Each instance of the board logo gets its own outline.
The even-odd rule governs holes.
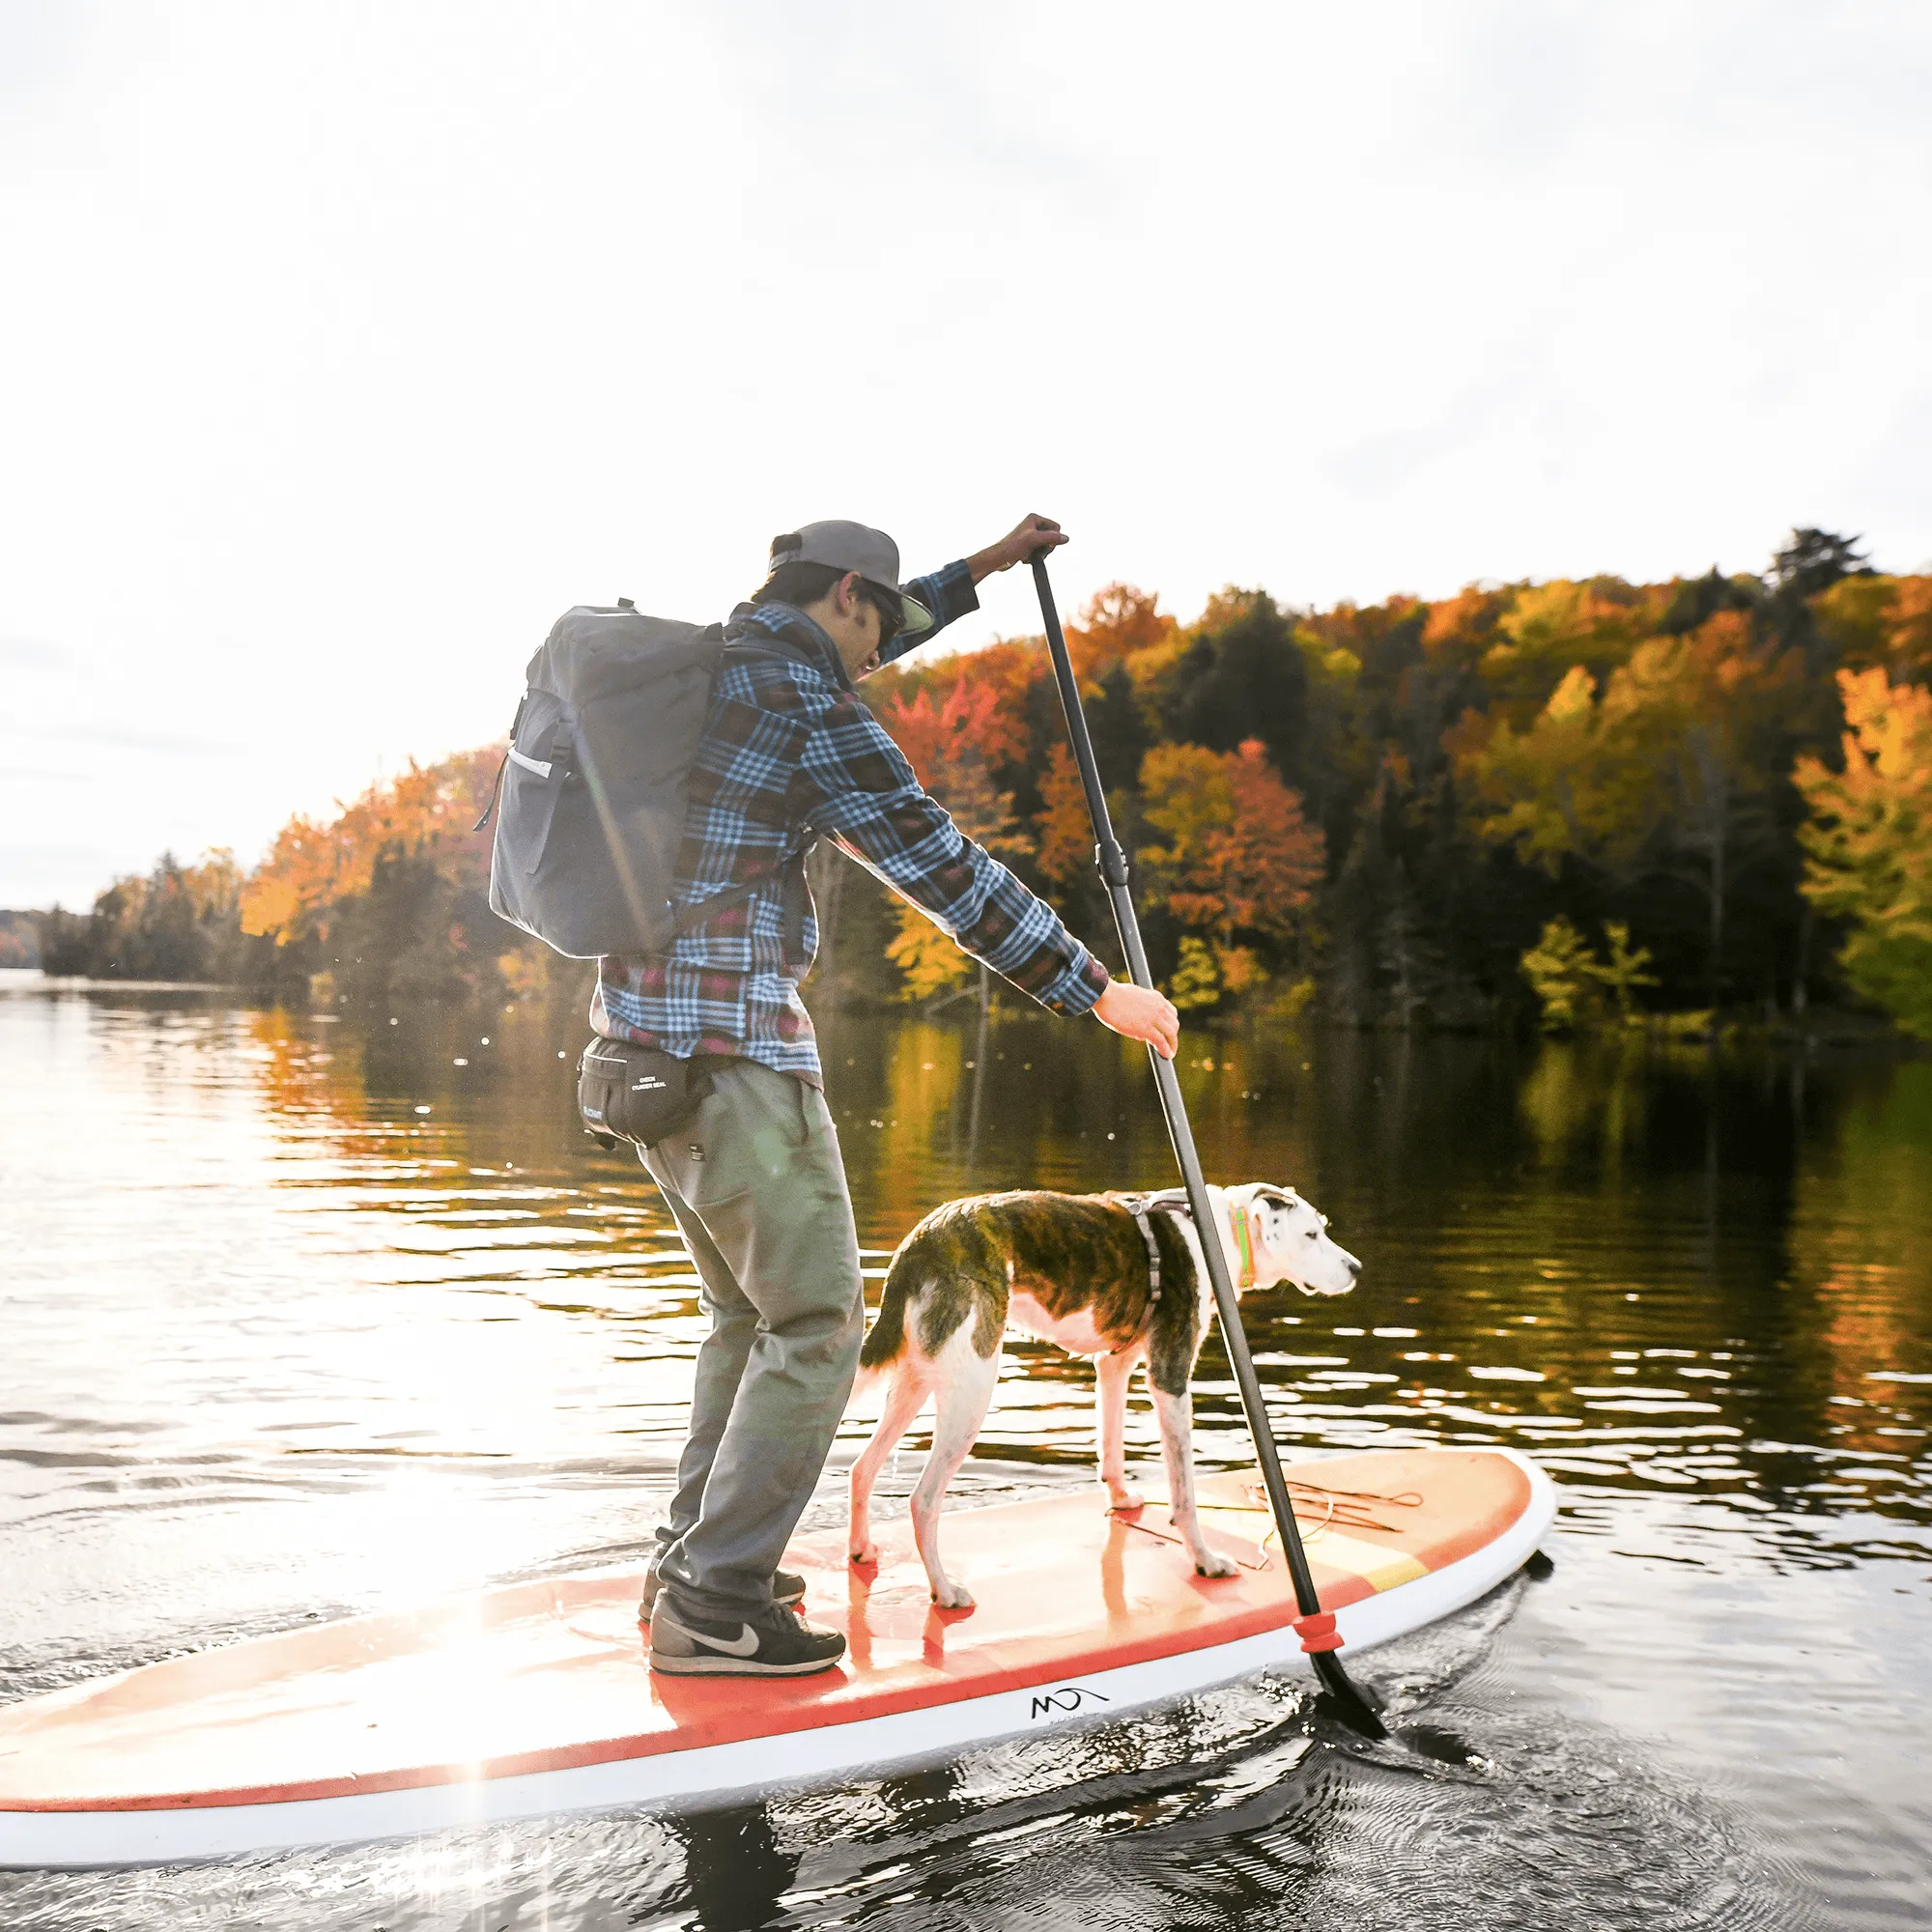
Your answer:
[[[1112,1701],[1106,1695],[1087,1687],[1068,1685],[1033,1696],[1029,1719],[1037,1720],[1059,1714],[1079,1713],[1089,1702],[1105,1703]]]

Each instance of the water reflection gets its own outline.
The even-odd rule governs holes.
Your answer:
[[[0,1883],[8,1923],[449,1925],[500,1924],[1059,1922],[1621,1925],[1640,1894],[1647,1924],[1800,1924],[1814,1893],[1832,1924],[1915,1923],[1932,1821],[1909,1688],[1927,1679],[1928,1427],[1932,1408],[1932,1063],[1713,1055],[1701,1049],[1196,1032],[1179,1068],[1210,1172],[1300,1185],[1367,1265],[1348,1302],[1268,1293],[1246,1305],[1276,1428],[1290,1449],[1508,1440],[1537,1453],[1567,1486],[1566,1550],[1554,1580],[1514,1615],[1430,1634],[1372,1663],[1380,1688],[1477,1742],[1492,1771],[1424,1782],[1324,1733],[1291,1690],[1247,1686],[1157,1718],[700,1823],[579,1821],[210,1875]],[[0,1173],[8,1344],[0,1409],[0,1695],[252,1629],[635,1550],[666,1492],[700,1322],[691,1270],[636,1163],[582,1138],[570,1103],[576,1004],[335,1022],[185,995],[0,996]],[[870,1271],[933,1203],[971,1188],[1165,1184],[1172,1161],[1139,1052],[1094,1028],[974,1012],[953,1022],[835,1017],[824,1046]],[[1092,1374],[1087,1365],[1016,1342],[960,1501],[1093,1480]],[[1245,1461],[1233,1384],[1210,1343],[1197,1403],[1204,1461]],[[1135,1405],[1131,1453],[1158,1456],[1151,1413]],[[882,1499],[902,1498],[918,1461],[916,1434]]]
[[[683,1897],[674,1902],[690,1907],[690,1923],[700,1932],[752,1932],[775,1922],[781,1900],[797,1879],[800,1856],[781,1845],[768,1808],[763,1803],[704,1813],[673,1821],[671,1829],[687,1850]]]
[[[1519,1441],[1570,1479],[1722,1494],[1827,1520],[1850,1501],[1881,1517],[1924,1523],[1932,1298],[1932,1064],[1717,1063],[1703,1050],[1550,1041],[1520,1055],[1495,1042],[1207,1035],[1191,1037],[1181,1074],[1212,1171],[1300,1185],[1367,1263],[1350,1301],[1315,1304],[1284,1290],[1249,1301],[1250,1331],[1283,1438],[1293,1445]],[[576,1128],[567,1075],[580,1032],[570,1009],[404,1013],[370,1028],[179,999],[127,1004],[12,999],[5,1009],[16,1065],[42,1054],[61,1096],[90,1085],[90,1122],[24,1104],[11,1118],[13,1170],[48,1159],[20,1267],[52,1290],[43,1312],[57,1386],[84,1349],[61,1312],[128,1321],[162,1347],[118,1407],[135,1434],[197,1446],[216,1402],[221,1440],[272,1438],[281,1455],[469,1455],[542,1463],[674,1447],[700,1321],[691,1268],[634,1160],[596,1149]],[[932,1204],[970,1187],[1161,1184],[1172,1164],[1138,1051],[1094,1029],[968,1017],[959,1026],[840,1019],[826,1035],[832,1092],[871,1271]],[[1076,1468],[1092,1456],[1091,1369],[1044,1348],[1015,1342],[981,1455]],[[1198,1402],[1205,1458],[1240,1461],[1239,1409],[1211,1341]],[[58,1200],[98,1238],[46,1223]],[[1140,1404],[1133,1447],[1153,1454],[1152,1419]]]

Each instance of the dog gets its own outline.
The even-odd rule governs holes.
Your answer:
[[[963,1198],[935,1208],[905,1237],[891,1262],[877,1316],[863,1343],[858,1386],[890,1381],[878,1427],[851,1469],[848,1553],[854,1566],[878,1560],[868,1522],[869,1498],[880,1469],[929,1395],[936,1398],[931,1448],[910,1503],[915,1535],[934,1602],[943,1608],[971,1608],[973,1595],[944,1570],[936,1530],[946,1490],[979,1435],[998,1375],[1004,1330],[1009,1324],[1074,1354],[1096,1356],[1100,1478],[1115,1512],[1138,1510],[1142,1500],[1125,1481],[1124,1426],[1126,1387],[1135,1368],[1145,1361],[1160,1432],[1173,1522],[1203,1577],[1232,1576],[1237,1566],[1207,1545],[1198,1520],[1191,1462],[1190,1377],[1214,1306],[1199,1237],[1182,1190],[1145,1196],[1021,1191]],[[1326,1219],[1290,1188],[1252,1183],[1208,1192],[1236,1293],[1290,1282],[1309,1294],[1344,1294],[1353,1287],[1362,1264],[1329,1237]]]

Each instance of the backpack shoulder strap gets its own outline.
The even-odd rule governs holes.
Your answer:
[[[802,950],[805,910],[805,863],[815,842],[815,836],[810,833],[803,843],[755,867],[753,872],[724,891],[680,908],[673,921],[673,933],[680,935],[706,923],[719,914],[750,898],[761,887],[782,874],[784,887],[785,941],[787,952],[794,954]]]
[[[783,862],[781,858],[756,868],[752,875],[722,892],[699,901],[688,903],[679,909],[672,922],[673,935],[679,936],[708,922],[721,913],[750,898],[765,881],[777,871]]]

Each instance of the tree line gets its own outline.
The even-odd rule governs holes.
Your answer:
[[[1094,597],[1067,635],[1158,976],[1184,1007],[1319,1012],[1341,1024],[1478,1028],[1528,1013],[1548,1026],[1654,1023],[1658,1014],[1791,1016],[1819,1002],[1875,1006],[1924,1038],[1932,1031],[1932,577],[1876,573],[1850,539],[1802,528],[1765,572],[1634,584],[1618,578],[1472,585],[1454,597],[1298,611],[1257,590],[1228,589],[1181,623],[1151,593],[1115,583]],[[113,884],[86,915],[47,914],[42,950],[48,971],[228,980],[339,1005],[533,993],[548,983],[547,956],[487,912],[488,835],[473,833],[500,753],[485,747],[374,787],[328,821],[294,818],[252,874],[222,854]],[[867,696],[955,821],[1111,950],[1083,804],[1041,640],[1020,639],[894,667],[867,686]],[[939,1003],[972,986],[972,963],[856,867],[821,851],[811,866],[824,931],[820,999]]]

